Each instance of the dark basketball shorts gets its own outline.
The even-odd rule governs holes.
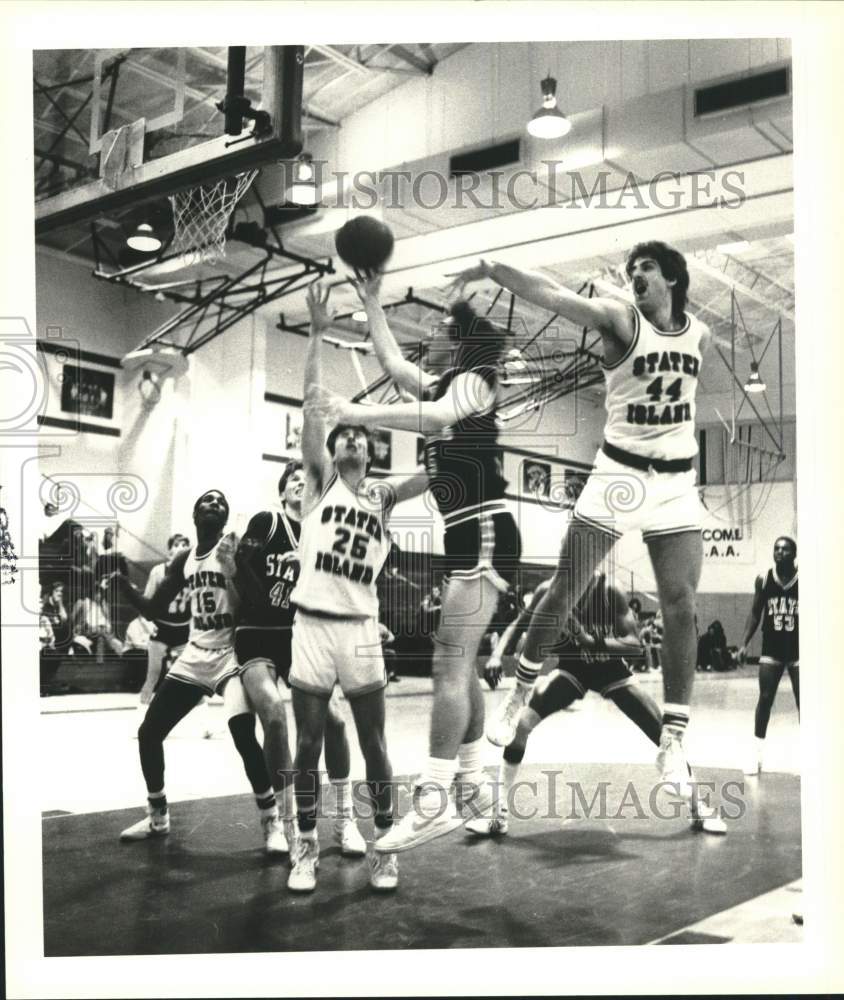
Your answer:
[[[241,625],[235,629],[235,653],[238,665],[238,673],[242,675],[247,670],[259,663],[269,664],[278,679],[282,680],[289,687],[289,677],[292,659],[291,649],[292,635],[292,626],[263,626]]]
[[[620,657],[612,657],[605,661],[590,662],[578,657],[560,656],[556,669],[538,679],[530,700],[530,707],[543,718],[571,704],[571,693],[574,688],[575,697],[581,699],[591,690],[606,698],[621,688],[632,686],[636,682],[632,672],[626,661]]]
[[[503,594],[515,583],[521,555],[521,538],[515,522],[509,511],[498,509],[494,513],[481,511],[462,520],[454,514],[455,521],[447,517],[444,539],[445,559],[445,573],[449,578],[469,580],[485,577]]]

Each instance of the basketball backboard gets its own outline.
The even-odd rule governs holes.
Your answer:
[[[278,47],[134,49],[36,51],[34,55],[36,236],[73,224],[101,217],[199,183],[296,156],[302,148],[301,128],[303,49],[295,45]],[[238,104],[244,115],[225,114],[216,105],[240,93],[247,100]],[[242,66],[242,81],[238,81],[237,65]]]

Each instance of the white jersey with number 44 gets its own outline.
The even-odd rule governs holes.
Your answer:
[[[604,436],[606,441],[615,446],[644,457],[670,460],[692,458],[698,449],[695,433],[695,402],[701,362],[700,342],[706,326],[687,313],[684,324],[677,332],[663,332],[652,325],[637,308],[631,307],[634,319],[634,337],[623,357],[612,365],[604,365],[607,393],[605,403],[608,415]]]

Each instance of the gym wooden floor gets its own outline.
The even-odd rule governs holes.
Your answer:
[[[43,845],[45,956],[60,956],[378,949],[801,941],[803,931],[790,920],[800,904],[801,850],[798,722],[789,686],[782,684],[768,734],[767,770],[756,779],[741,774],[742,754],[750,744],[756,691],[755,670],[724,676],[698,675],[693,723],[686,744],[699,781],[712,781],[735,799],[726,837],[691,832],[685,818],[661,819],[648,808],[655,748],[613,706],[590,694],[579,710],[560,713],[533,733],[521,778],[537,785],[516,799],[530,819],[512,819],[506,838],[473,841],[460,831],[400,856],[400,889],[388,896],[371,893],[365,860],[341,858],[331,838],[331,820],[320,821],[321,861],[317,891],[301,898],[286,890],[287,863],[264,856],[256,811],[219,706],[199,710],[177,727],[166,744],[167,782],[173,825],[169,839],[125,845],[118,842],[119,831],[142,813],[144,794],[134,735],[141,717],[133,695],[64,696],[42,700]],[[388,688],[388,742],[397,779],[417,771],[425,756],[431,682],[408,677]],[[585,818],[569,783],[578,783],[588,803],[603,782],[608,784],[606,818]],[[364,777],[347,708],[353,753],[352,778]],[[649,673],[639,681],[660,699],[661,677]],[[500,751],[489,745],[487,764],[498,763]],[[489,692],[488,710],[503,696]],[[215,738],[203,739],[206,728],[219,731]],[[372,823],[360,821],[366,836]]]

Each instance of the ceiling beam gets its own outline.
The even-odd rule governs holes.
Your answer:
[[[356,73],[361,76],[370,77],[373,71],[363,64],[354,59],[332,46],[320,44],[312,44],[311,49],[320,53],[346,69]]]
[[[687,263],[693,268],[739,293],[754,302],[794,323],[795,319],[793,311],[782,307],[752,287],[739,280],[732,277],[695,254],[687,256]]]

